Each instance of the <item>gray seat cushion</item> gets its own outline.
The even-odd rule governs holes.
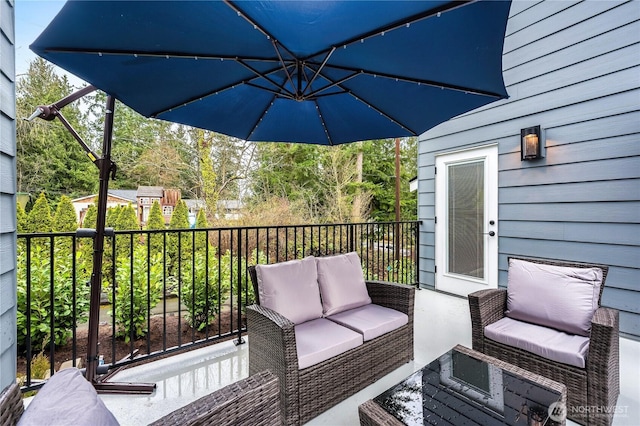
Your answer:
[[[296,347],[298,359],[299,369],[303,369],[334,357],[342,353],[359,346],[363,344],[363,339],[362,335],[325,318],[320,318],[300,324],[295,326]]]
[[[368,341],[394,330],[408,323],[408,316],[401,312],[381,306],[373,304],[369,304],[364,306],[346,311],[328,317],[326,318],[351,329],[363,335],[364,341]]]
[[[584,336],[570,334],[550,328],[524,322],[505,317],[485,327],[484,334],[489,339],[534,353],[545,358],[562,363],[572,365],[584,369],[589,346],[589,338]]]
[[[68,368],[55,373],[37,393],[18,422],[19,426],[71,425],[78,426],[110,426],[119,424],[115,417],[106,407],[91,384],[87,381],[77,368]]]

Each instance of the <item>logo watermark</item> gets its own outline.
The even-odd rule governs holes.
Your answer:
[[[616,405],[612,406],[575,406],[567,407],[565,403],[559,402],[554,402],[549,406],[548,413],[550,419],[556,422],[561,422],[566,419],[567,415],[572,417],[576,415],[588,415],[589,417],[606,416],[613,414],[623,417],[626,417],[628,413],[628,406],[620,406]]]
[[[567,413],[567,408],[565,403],[561,402],[554,402],[549,406],[548,410],[549,418],[556,422],[562,422],[566,419]]]

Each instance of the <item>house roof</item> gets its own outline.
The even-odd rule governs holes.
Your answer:
[[[181,201],[184,201],[186,205],[189,209],[196,208],[204,208],[206,204],[204,200],[192,199],[184,199]]]
[[[219,200],[218,202],[218,206],[219,208],[223,208],[229,210],[237,210],[242,209],[243,205],[242,201],[238,200]]]
[[[136,197],[149,197],[162,198],[164,193],[164,188],[160,186],[139,186],[137,190]]]
[[[137,202],[135,196],[136,190],[108,190],[108,196],[120,199],[126,202],[133,203]],[[98,193],[85,196],[81,197],[71,200],[72,203],[91,202],[98,197]]]
[[[123,189],[112,189],[114,190],[109,190],[108,193],[118,197],[130,200],[131,202],[135,202],[136,200],[136,196],[137,190]]]

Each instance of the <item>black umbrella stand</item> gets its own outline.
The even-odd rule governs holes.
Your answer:
[[[104,244],[109,178],[115,179],[116,165],[111,160],[111,153],[115,99],[111,96],[107,96],[104,124],[102,158],[93,152],[62,114],[60,110],[65,106],[96,90],[94,86],[89,85],[48,106],[38,106],[35,111],[27,120],[31,121],[37,117],[49,121],[58,118],[80,144],[91,160],[99,168],[99,185],[96,229],[91,231],[83,230],[78,230],[78,236],[93,236],[93,266],[91,278],[88,341],[85,378],[91,383],[99,393],[114,393],[151,394],[157,386],[153,383],[126,383],[108,382],[108,368],[99,368],[98,357],[98,335]]]

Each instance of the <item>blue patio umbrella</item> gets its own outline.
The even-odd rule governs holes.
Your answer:
[[[361,140],[415,136],[452,117],[507,96],[502,77],[502,49],[510,1],[480,1],[69,1],[30,48],[37,54],[67,70],[128,105],[142,115],[216,131],[245,140],[299,142],[332,145]]]
[[[69,1],[30,47],[34,52],[93,85],[49,106],[40,106],[32,117],[62,120],[101,170],[94,252],[87,360],[87,379],[104,392],[150,392],[153,385],[109,384],[96,379],[98,320],[108,179],[115,169],[110,157],[114,102],[116,98],[142,115],[228,134],[244,140],[294,142],[335,145],[354,141],[418,135],[453,117],[507,96],[502,77],[502,51],[510,1],[204,1]],[[90,91],[95,87],[108,93],[102,159],[92,152],[66,122],[58,110]]]

